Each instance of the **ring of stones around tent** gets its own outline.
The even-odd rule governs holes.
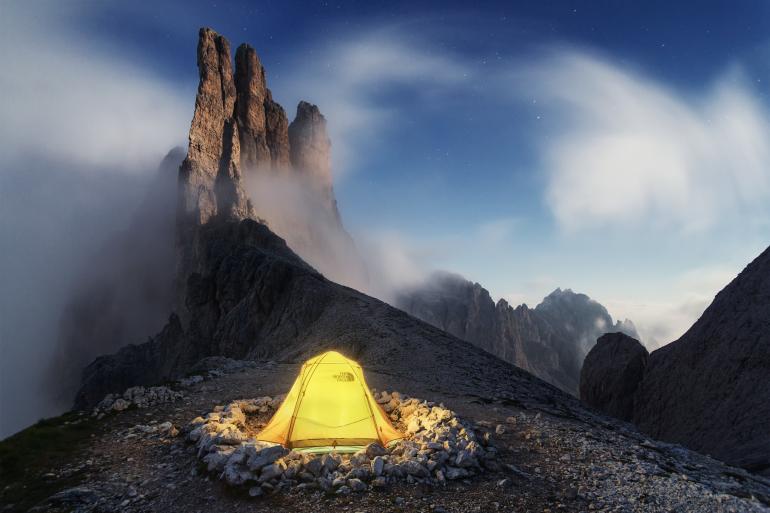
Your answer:
[[[293,451],[272,443],[256,441],[255,437],[281,404],[283,396],[238,400],[224,406],[218,406],[204,417],[198,417],[191,421],[187,438],[196,445],[198,456],[207,470],[230,485],[249,489],[250,496],[259,496],[281,490],[321,490],[328,493],[345,494],[384,487],[399,482],[445,485],[448,480],[465,479],[483,472],[500,470],[496,448],[492,445],[487,434],[480,436],[466,423],[442,405],[383,391],[374,395],[397,429],[405,434],[405,438],[383,447],[378,444],[372,444],[353,454],[330,453],[317,455]]]

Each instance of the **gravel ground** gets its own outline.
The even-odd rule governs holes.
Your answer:
[[[181,430],[195,417],[236,399],[286,393],[298,373],[299,365],[266,363],[252,365],[183,387],[184,396],[181,400],[106,414],[88,445],[63,467],[50,469],[38,478],[65,488],[37,506],[36,511],[154,512],[329,511],[353,512],[423,511],[427,512],[572,511],[668,512],[770,512],[770,481],[674,445],[651,441],[628,425],[598,415],[579,418],[553,411],[526,409],[495,397],[448,395],[405,378],[394,384],[392,376],[367,371],[369,385],[443,403],[491,437],[500,454],[503,470],[440,486],[397,484],[385,489],[341,496],[327,495],[319,491],[290,491],[253,499],[244,491],[231,488],[203,470],[194,449],[176,429],[158,428],[167,421]],[[17,506],[6,503],[1,511],[22,511]]]

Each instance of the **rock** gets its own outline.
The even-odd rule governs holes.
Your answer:
[[[424,466],[417,462],[412,460],[408,460],[400,464],[401,466],[406,472],[409,475],[417,477],[428,477],[430,474],[428,470]]]
[[[321,462],[325,472],[331,472],[335,470],[339,465],[340,461],[338,456],[334,456],[330,454],[326,454],[321,458]]]
[[[255,486],[248,489],[249,496],[253,497],[257,497],[262,496],[264,492],[260,486]]]
[[[505,433],[506,431],[506,429],[504,425],[500,424],[498,424],[495,429],[495,433],[498,435],[501,435]]]
[[[120,398],[119,397],[112,405],[112,409],[115,411],[123,411],[127,409],[130,405],[130,403],[124,399]]]
[[[221,476],[226,482],[232,486],[239,486],[250,480],[254,480],[254,475],[247,469],[243,467],[238,463],[228,461]]]
[[[323,464],[321,458],[313,457],[305,463],[305,469],[313,475],[317,477],[321,475],[323,468]]]
[[[342,485],[337,489],[336,494],[341,495],[347,495],[351,493],[351,488],[346,485]]]
[[[48,498],[48,502],[55,504],[63,504],[75,506],[81,504],[92,504],[98,500],[97,493],[93,490],[84,486],[79,486],[60,491]]]
[[[629,421],[633,419],[634,395],[642,379],[648,358],[648,352],[638,341],[622,333],[608,333],[599,338],[596,344],[586,357],[581,373],[580,390],[581,399],[592,407],[623,420]]]
[[[476,466],[477,462],[471,452],[467,450],[460,450],[455,460],[455,465],[459,467],[466,468]]]
[[[368,485],[359,479],[348,479],[348,485],[353,492],[362,492],[366,490]]]
[[[455,480],[463,478],[469,475],[467,470],[463,468],[460,468],[448,466],[446,469],[446,479],[451,480]]]
[[[767,248],[719,293],[694,325],[679,339],[651,353],[644,374],[634,399],[634,422],[644,431],[657,439],[681,444],[731,464],[757,470],[770,477],[770,382],[767,363],[770,359],[770,248]]]
[[[497,481],[496,485],[501,488],[506,488],[511,486],[512,482],[509,478],[505,478],[498,481]]]
[[[272,463],[262,468],[260,473],[259,480],[260,484],[272,479],[279,477],[283,472],[285,468],[277,463]]]
[[[371,486],[374,488],[383,488],[387,486],[387,480],[384,476],[380,476],[375,478],[371,481]]]
[[[216,451],[206,455],[203,459],[203,461],[207,466],[208,472],[217,471],[222,471],[231,454],[223,451]]]
[[[289,126],[288,131],[291,163],[293,168],[306,174],[315,188],[320,191],[328,210],[336,210],[336,204],[332,188],[331,161],[331,143],[326,132],[326,120],[317,107],[307,102],[301,101],[297,107],[296,117]]]
[[[318,487],[322,490],[326,492],[330,492],[333,488],[332,481],[327,478],[323,477],[319,477],[317,480]]]
[[[227,426],[225,429],[218,433],[214,439],[214,444],[231,445],[239,445],[246,440],[245,436],[237,427],[233,426]]]
[[[407,426],[406,430],[408,434],[414,434],[420,431],[421,427],[421,423],[419,418],[417,417],[413,417],[409,422]]]
[[[380,456],[376,456],[371,460],[371,465],[372,473],[376,476],[382,475],[384,468],[385,463],[384,459]]]
[[[384,456],[387,454],[387,450],[378,443],[372,443],[367,445],[365,449],[366,456],[370,459],[373,459],[378,456]]]
[[[265,466],[275,462],[277,460],[289,454],[289,450],[280,445],[271,445],[269,446],[258,448],[251,445],[247,450],[248,461],[247,463],[249,468],[254,471],[258,470]]]
[[[210,29],[200,29],[198,51],[199,83],[192,123],[190,128],[188,153],[180,169],[180,186],[182,191],[180,201],[181,222],[185,224],[204,225],[218,213],[240,219],[251,216],[251,209],[240,183],[240,150],[238,127],[233,117],[236,98],[236,90],[233,78],[229,41]]]

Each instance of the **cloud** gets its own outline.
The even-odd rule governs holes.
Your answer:
[[[558,50],[541,63],[531,66],[518,76],[519,83],[536,84],[536,88],[521,86],[545,108],[557,129],[541,146],[547,182],[544,198],[560,226],[571,231],[595,227],[631,229],[649,227],[691,232],[707,230],[725,221],[749,215],[766,215],[770,189],[770,123],[766,110],[737,70],[728,71],[705,92],[697,94],[677,91],[641,73],[589,54]]]
[[[0,47],[0,81],[3,97],[0,103],[0,163],[4,166],[29,154],[45,155],[51,159],[80,164],[85,170],[107,166],[127,172],[136,171],[138,162],[152,170],[169,149],[184,142],[192,112],[192,102],[179,92],[178,84],[171,84],[159,79],[120,55],[104,51],[96,41],[68,30],[67,21],[78,16],[82,6],[65,2],[4,3],[0,24],[4,42]]]
[[[397,104],[386,99],[388,94],[399,88],[409,87],[411,99],[429,102],[436,94],[460,86],[471,72],[465,64],[439,52],[431,51],[425,41],[417,42],[407,34],[396,30],[377,30],[367,34],[357,34],[337,39],[322,46],[317,55],[310,59],[304,53],[301,60],[292,62],[288,73],[276,91],[281,96],[294,102],[304,99],[317,104],[323,113],[329,114],[328,124],[333,147],[334,171],[338,179],[354,169],[357,163],[356,155],[365,153],[387,128],[408,123],[408,113],[398,111]]]
[[[492,220],[482,223],[477,229],[477,236],[481,244],[489,248],[499,248],[505,243],[509,241],[520,221],[519,219],[506,217]]]
[[[154,289],[164,287],[160,280],[145,280],[146,273],[163,275],[168,253],[173,258],[172,236],[173,220],[156,214],[175,210],[172,202],[147,195],[148,189],[159,191],[158,181],[170,176],[157,173],[158,164],[171,147],[184,142],[194,103],[178,87],[156,77],[118,52],[106,53],[95,40],[88,40],[76,31],[80,9],[94,6],[69,2],[4,2],[0,9],[0,61],[0,226],[0,267],[3,271],[0,306],[0,437],[69,406],[71,397],[54,397],[76,385],[77,373],[60,372],[66,367],[77,367],[92,357],[126,343],[142,341],[169,311],[147,312],[154,303]],[[166,190],[173,194],[176,181],[173,175]],[[61,366],[51,366],[58,350]],[[123,326],[104,326],[112,319]],[[89,314],[88,306],[99,306]],[[139,230],[140,238],[131,238]],[[104,296],[93,294],[107,290]]]
[[[611,300],[605,305],[612,311],[631,318],[636,326],[642,341],[650,351],[678,339],[694,324],[711,303],[718,292],[734,279],[737,273],[736,268],[724,265],[709,265],[690,269],[671,278],[671,291],[658,297],[647,300]]]

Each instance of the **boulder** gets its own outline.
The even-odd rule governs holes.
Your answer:
[[[599,338],[596,344],[587,355],[581,372],[580,391],[581,399],[589,405],[605,413],[627,421],[632,421],[634,410],[634,395],[644,375],[649,354],[640,342],[622,333],[608,333]]]

